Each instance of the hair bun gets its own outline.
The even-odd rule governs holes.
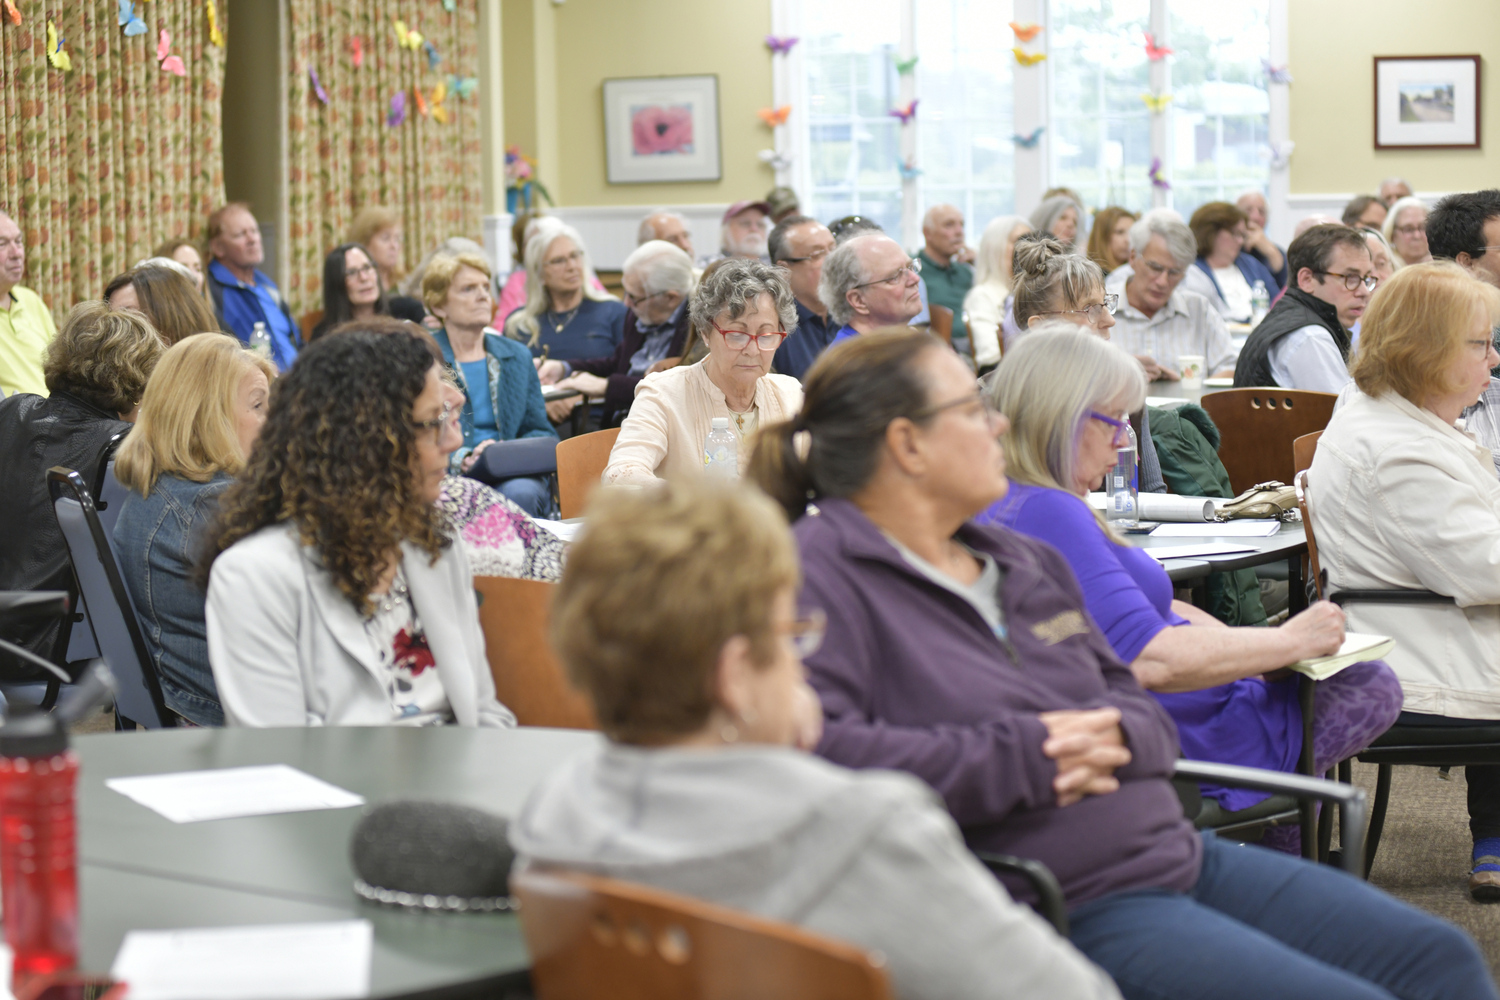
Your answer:
[[[1016,242],[1014,253],[1014,269],[1030,277],[1036,278],[1044,275],[1049,261],[1054,257],[1064,255],[1068,252],[1061,242],[1049,234],[1032,232],[1022,235]]]

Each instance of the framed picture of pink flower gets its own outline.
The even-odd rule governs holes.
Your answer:
[[[603,92],[608,182],[613,183],[654,183],[688,181],[718,181],[721,176],[717,77],[713,75],[615,79],[603,81]]]

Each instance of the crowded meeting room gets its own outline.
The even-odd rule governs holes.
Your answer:
[[[1265,1000],[1500,1000],[1500,89],[1481,54],[1500,37],[1500,5],[1442,0],[1419,10],[1337,0],[91,0],[0,3],[0,1000]]]

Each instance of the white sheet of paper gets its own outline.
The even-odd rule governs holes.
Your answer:
[[[1145,400],[1146,405],[1159,408],[1174,408],[1182,405],[1190,401],[1184,398],[1153,396],[1148,395]]]
[[[1256,551],[1254,547],[1226,542],[1220,544],[1212,543],[1165,546],[1154,546],[1141,550],[1157,560],[1192,558]]]
[[[364,798],[284,764],[277,764],[106,779],[106,786],[177,823],[281,813],[346,808],[364,804]]]
[[[582,521],[568,522],[536,518],[533,522],[546,529],[565,542],[572,542],[578,532],[583,526]]]
[[[1212,537],[1232,537],[1249,538],[1268,537],[1280,531],[1280,521],[1273,519],[1237,519],[1226,522],[1202,523],[1168,523],[1160,525],[1153,533],[1153,537],[1182,537],[1189,538]]]
[[[365,919],[339,922],[128,932],[114,961],[111,977],[128,983],[130,1000],[262,1000],[273,997],[294,1000],[341,1000],[368,996],[373,942],[372,924]]]

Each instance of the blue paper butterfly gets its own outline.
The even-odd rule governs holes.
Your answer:
[[[1039,126],[1028,135],[1023,135],[1019,133],[1014,133],[1012,138],[1016,146],[1027,149],[1032,149],[1037,147],[1041,136],[1045,130],[1045,126]]]
[[[133,36],[145,34],[148,30],[146,23],[134,14],[134,5],[133,0],[118,0],[118,18],[119,24],[124,30],[125,36]]]

